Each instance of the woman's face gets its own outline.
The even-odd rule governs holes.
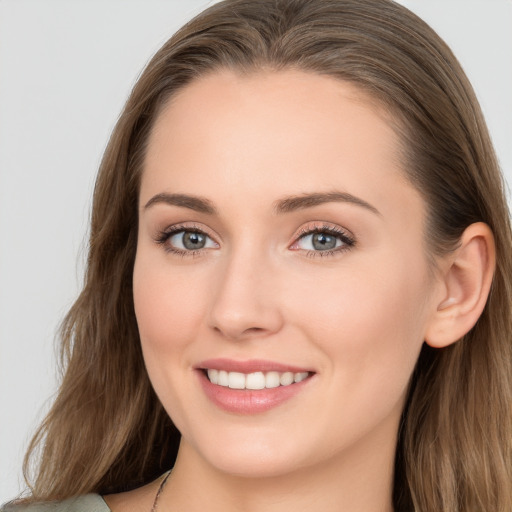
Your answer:
[[[134,273],[134,299],[143,352],[150,379],[162,403],[181,432],[187,451],[211,467],[234,474],[259,476],[280,474],[319,464],[388,457],[394,453],[398,424],[407,388],[433,308],[436,283],[429,272],[423,230],[426,206],[417,191],[406,181],[399,160],[398,141],[383,112],[353,86],[334,79],[297,71],[261,72],[243,76],[225,70],[199,79],[178,93],[158,117],[150,137],[141,183],[139,238]]]

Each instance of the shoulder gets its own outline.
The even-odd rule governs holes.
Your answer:
[[[152,509],[156,494],[167,473],[155,480],[155,481],[130,491],[107,495],[103,497],[98,494],[88,494],[60,501],[25,504],[8,503],[0,507],[0,512],[146,512]]]
[[[0,510],[0,512],[112,512],[101,496],[97,494],[88,494],[57,502],[34,503],[26,505],[22,504],[5,504]]]
[[[104,498],[109,507],[112,512],[146,512],[152,510],[155,498],[159,488],[162,477],[148,484],[130,491],[107,495]]]

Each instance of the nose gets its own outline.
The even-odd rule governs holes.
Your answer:
[[[281,329],[283,322],[283,317],[278,297],[279,278],[271,265],[261,255],[252,257],[244,251],[240,251],[223,262],[223,270],[217,275],[216,286],[212,292],[211,306],[209,314],[209,327],[229,340],[240,340],[257,337],[263,337],[277,332]]]

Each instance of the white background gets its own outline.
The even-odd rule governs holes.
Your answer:
[[[21,462],[28,440],[56,388],[54,336],[57,326],[78,292],[82,274],[89,208],[95,173],[110,132],[134,81],[149,58],[176,29],[210,2],[201,0],[0,0],[0,504],[22,491]],[[401,0],[436,29],[458,56],[472,81],[485,112],[500,160],[508,181],[512,184],[512,0]]]

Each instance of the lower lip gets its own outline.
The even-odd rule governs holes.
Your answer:
[[[256,390],[237,390],[211,383],[203,371],[199,369],[198,373],[201,385],[208,398],[217,406],[225,411],[240,414],[255,414],[264,412],[274,408],[282,404],[292,398],[303,390],[309,383],[312,377],[311,375],[303,381],[286,386],[280,386],[275,388]]]

